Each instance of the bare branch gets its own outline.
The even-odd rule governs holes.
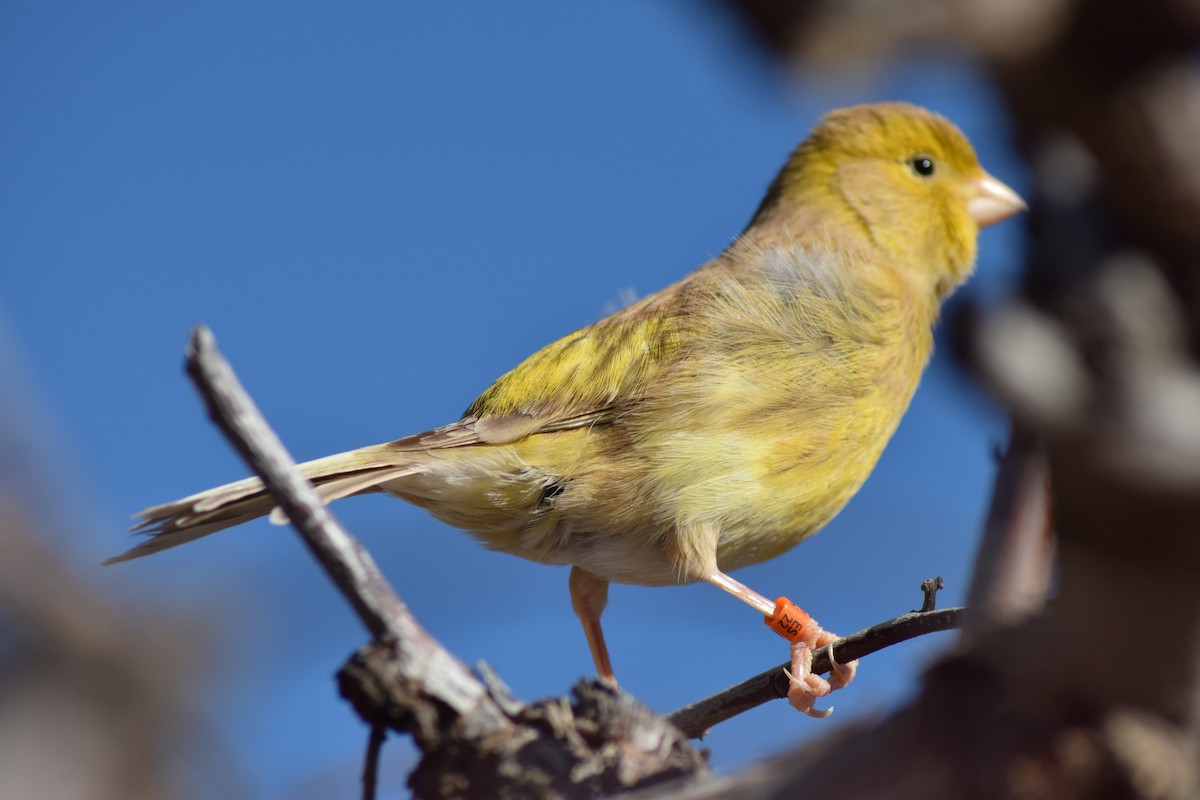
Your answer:
[[[665,717],[691,738],[700,738],[713,726],[769,701],[786,697],[789,683],[783,671],[790,664],[782,664],[736,685],[670,713]],[[927,612],[910,612],[843,638],[832,645],[816,652],[812,669],[816,674],[830,671],[829,649],[835,647],[835,657],[841,663],[864,657],[892,645],[925,634],[952,629],[961,625],[964,609],[960,607]]]
[[[397,662],[405,667],[406,678],[420,686],[428,701],[447,704],[459,714],[473,713],[478,723],[492,729],[502,726],[503,714],[489,699],[484,685],[460,662],[425,631],[384,578],[367,551],[343,529],[295,467],[295,463],[268,425],[219,351],[210,329],[198,325],[191,334],[187,354],[187,371],[204,400],[211,417],[279,504],[320,564],[377,641],[389,643],[396,651]]]
[[[206,404],[211,419],[219,427],[253,471],[261,476],[267,489],[295,526],[306,544],[356,611],[361,621],[376,638],[400,637],[411,632],[405,628],[413,620],[402,602],[390,589],[367,553],[346,533],[295,468],[295,463],[264,419],[217,348],[213,333],[206,326],[197,326],[192,330],[187,351],[187,372]]]

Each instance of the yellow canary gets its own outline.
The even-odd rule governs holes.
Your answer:
[[[830,112],[797,148],[768,189],[747,228],[722,254],[678,282],[539,350],[488,388],[456,423],[398,440],[308,462],[300,467],[326,501],[379,490],[416,504],[448,524],[466,530],[487,547],[543,563],[572,565],[569,586],[601,678],[614,677],[599,625],[609,582],[659,586],[706,580],[758,609],[793,645],[793,703],[807,713],[831,685],[809,672],[811,650],[834,639],[784,599],[771,601],[728,576],[729,571],[781,555],[828,522],[866,480],[909,403],[932,348],[932,330],[942,302],[973,270],[978,230],[1025,208],[1017,194],[983,170],[967,138],[945,118],[908,104],[884,103]],[[274,504],[257,479],[248,479],[144,510],[138,528],[152,537],[109,562],[146,556],[269,513]],[[850,680],[853,664],[834,670],[833,689]]]

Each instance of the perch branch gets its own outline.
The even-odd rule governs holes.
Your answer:
[[[711,727],[766,702],[787,696],[789,682],[783,670],[791,665],[783,664],[715,694],[672,712],[665,717],[691,738],[701,738]],[[926,612],[917,611],[904,614],[841,639],[829,647],[819,650],[814,657],[813,668],[814,673],[828,672],[830,668],[829,653],[830,647],[836,647],[836,659],[843,664],[920,635],[956,628],[961,625],[964,609],[960,607]]]

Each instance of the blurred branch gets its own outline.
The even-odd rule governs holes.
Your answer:
[[[209,609],[171,607],[172,603],[133,604],[116,601],[79,559],[92,532],[78,509],[80,495],[87,495],[87,479],[75,473],[65,448],[55,445],[54,426],[24,390],[24,377],[0,332],[0,793],[5,797],[98,798],[158,798],[195,794],[198,786],[221,796],[253,795],[240,755],[226,745],[199,696],[217,658]]]
[[[30,516],[25,497],[10,496],[8,487],[0,485],[0,774],[4,797],[96,797],[148,799],[189,793],[180,750],[193,762],[189,767],[220,792],[238,794],[246,791],[236,759],[228,759],[192,701],[204,660],[180,655],[193,649],[202,625],[167,625],[156,619],[125,620],[138,612],[113,606],[48,546],[47,515]]]
[[[1047,467],[1043,450],[1036,436],[1025,429],[1016,428],[1002,459],[976,560],[967,603],[967,636],[998,624],[1012,624],[1041,611],[1051,584],[1054,546]]]

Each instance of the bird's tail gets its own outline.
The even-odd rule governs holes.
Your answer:
[[[173,502],[146,508],[136,515],[137,523],[130,529],[150,537],[125,552],[104,561],[105,565],[131,560],[178,546],[223,529],[270,514],[277,506],[258,478],[250,478],[202,492]],[[326,503],[348,496],[377,491],[380,484],[419,470],[415,459],[402,457],[389,445],[376,445],[299,464],[301,473],[313,483],[319,496]]]

